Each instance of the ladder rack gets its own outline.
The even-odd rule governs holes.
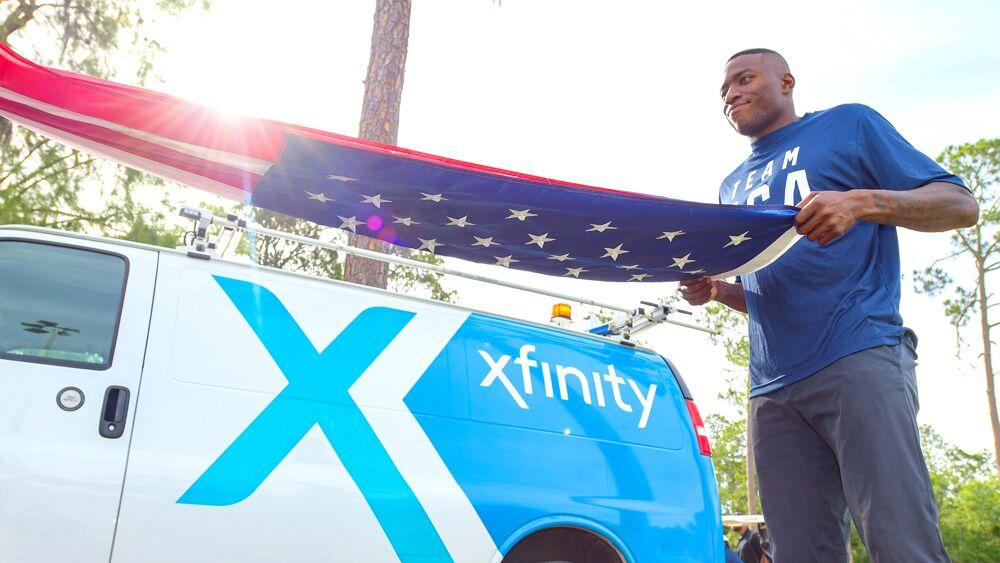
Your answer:
[[[214,256],[222,233],[212,238],[209,233],[209,227],[215,226],[232,233],[254,233],[395,264],[445,274],[575,302],[624,313],[627,317],[595,327],[587,332],[604,336],[619,336],[628,341],[631,336],[661,323],[667,323],[713,334],[718,332],[698,325],[669,318],[671,314],[682,314],[691,315],[691,313],[662,303],[642,302],[643,307],[629,308],[570,294],[548,290],[418,261],[403,257],[364,249],[344,244],[329,242],[266,228],[232,214],[222,217],[202,209],[191,207],[181,207],[180,215],[194,222],[190,243],[182,247],[192,258],[209,259]]]

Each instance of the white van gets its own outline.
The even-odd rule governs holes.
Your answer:
[[[33,227],[0,226],[0,561],[243,561],[722,561],[721,516],[707,438],[700,417],[676,370],[655,352],[608,339],[490,315],[431,301],[217,259],[195,259],[184,252]]]

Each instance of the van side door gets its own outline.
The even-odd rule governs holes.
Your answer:
[[[155,251],[16,229],[0,231],[0,561],[108,561],[111,554],[146,341],[158,255]]]

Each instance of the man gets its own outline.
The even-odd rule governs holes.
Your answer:
[[[797,117],[792,98],[795,81],[782,55],[767,49],[753,49],[735,54],[727,63],[721,93],[725,115],[734,129],[751,140],[751,154],[719,187],[722,204],[797,204],[796,229],[804,236],[774,264],[729,283],[701,278],[682,282],[681,294],[693,306],[715,300],[749,315],[751,397],[750,438],[755,457],[763,510],[776,563],[847,561],[851,516],[875,562],[949,561],[937,527],[937,512],[915,422],[918,402],[914,372],[916,338],[899,316],[900,270],[896,226],[935,233],[976,224],[979,206],[960,180],[908,144],[882,116],[863,105],[846,105]]]
[[[736,551],[740,559],[744,563],[762,563],[764,554],[761,544],[760,535],[755,531],[746,525],[742,525],[737,528],[737,532],[740,536]]]
[[[728,543],[728,541],[724,540],[724,563],[743,563],[739,556],[734,552],[733,552]]]

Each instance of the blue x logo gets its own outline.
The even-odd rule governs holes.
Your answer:
[[[318,425],[357,485],[402,562],[416,556],[419,560],[450,561],[448,553],[425,511],[348,392],[350,387],[412,319],[415,313],[380,307],[365,309],[319,354],[284,306],[270,290],[249,282],[214,276],[216,280],[256,334],[289,383],[190,487],[179,499],[177,503],[220,506],[235,504],[249,497],[314,425]]]

